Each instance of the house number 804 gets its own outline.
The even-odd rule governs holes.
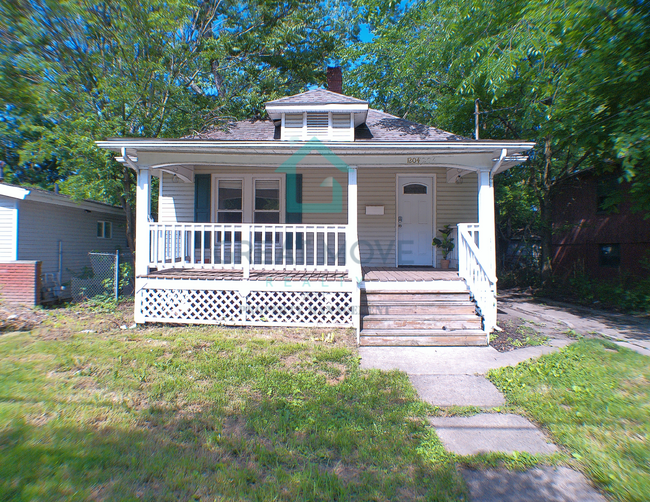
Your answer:
[[[410,164],[419,164],[420,162],[420,158],[418,157],[411,157],[407,158],[407,163]]]

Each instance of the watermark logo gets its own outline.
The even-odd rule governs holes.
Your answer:
[[[335,168],[344,173],[349,172],[349,166],[318,139],[314,137],[297,150],[294,154],[277,169],[276,172],[287,174],[286,188],[287,192],[287,212],[292,213],[341,213],[343,210],[343,192],[341,184],[333,177],[325,178],[320,187],[331,187],[332,197],[331,202],[319,203],[304,203],[297,200],[298,189],[296,180],[297,166],[304,158],[314,152],[320,155]]]

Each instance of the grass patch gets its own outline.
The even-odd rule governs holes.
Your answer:
[[[0,499],[33,500],[466,500],[467,492],[463,482],[426,420],[430,407],[419,400],[406,375],[400,372],[360,371],[353,333],[341,330],[235,329],[209,327],[157,326],[124,330],[121,326],[130,325],[130,305],[108,308],[86,305],[47,311],[45,320],[36,330],[0,335]]]
[[[650,487],[650,358],[598,339],[583,339],[555,353],[511,367],[490,371],[487,376],[506,396],[509,403],[519,406],[531,417],[546,428],[554,441],[568,449],[575,465],[582,469],[594,482],[618,500],[635,501],[647,500]]]

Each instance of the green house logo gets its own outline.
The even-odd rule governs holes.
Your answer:
[[[343,192],[341,184],[333,177],[326,178],[320,185],[322,187],[331,187],[332,194],[332,198],[331,202],[321,203],[303,203],[297,201],[297,191],[296,178],[297,166],[305,157],[313,152],[319,154],[331,164],[342,172],[347,173],[350,167],[336,155],[318,139],[314,137],[307,142],[276,170],[276,172],[288,174],[286,183],[287,197],[287,212],[294,213],[341,213],[343,210]]]

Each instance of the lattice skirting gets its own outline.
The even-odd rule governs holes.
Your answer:
[[[151,289],[142,289],[140,293],[142,314],[146,322],[168,322],[237,325],[327,326],[353,326],[352,309],[353,300],[351,292],[252,291],[244,296],[238,291],[207,290]]]

